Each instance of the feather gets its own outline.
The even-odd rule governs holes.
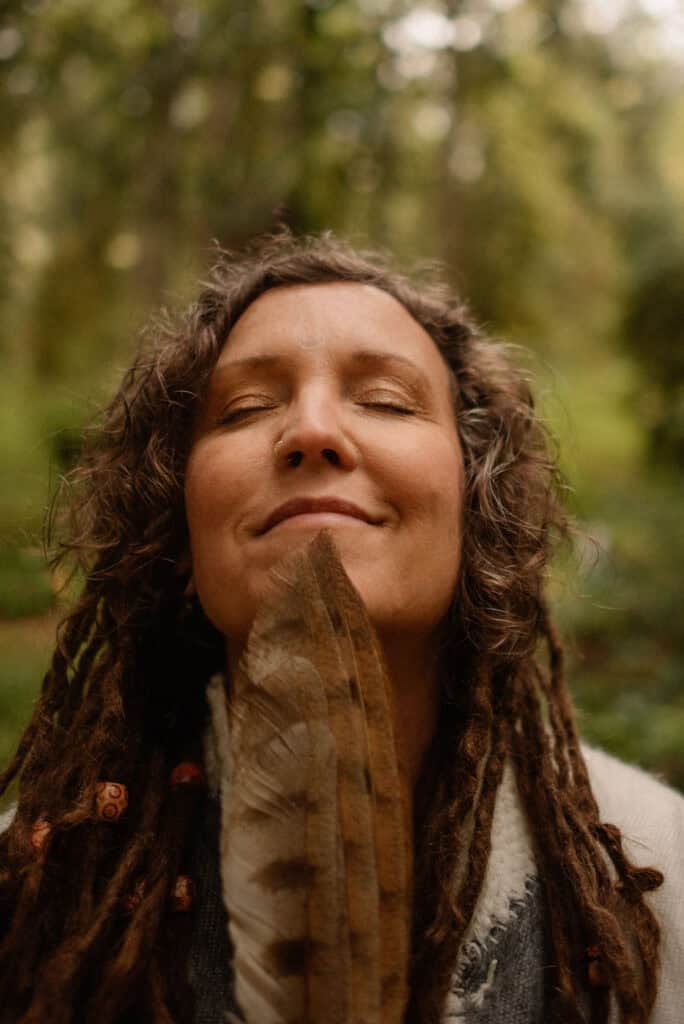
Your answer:
[[[228,694],[231,777],[223,792],[221,848],[223,887],[234,957],[235,996],[249,1024],[399,1024],[406,1004],[411,900],[411,868],[406,775],[397,758],[391,688],[379,644],[362,601],[345,572],[329,531],[321,531],[303,552],[299,550],[277,568],[282,585],[258,610]]]
[[[389,679],[381,648],[362,602],[339,560],[329,556],[316,561],[315,568],[324,601],[332,613],[332,622],[343,657],[351,699],[357,708],[356,723],[368,753],[367,781],[373,816],[379,907],[379,932],[383,1020],[400,1020],[406,1001],[406,967],[410,951],[407,923],[407,906],[411,904],[412,846],[408,841],[410,814],[408,773],[395,745],[398,723]]]

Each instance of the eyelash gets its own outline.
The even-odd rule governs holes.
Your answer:
[[[236,421],[243,416],[255,412],[267,410],[272,407],[266,406],[256,406],[252,407],[243,407],[225,415],[221,418],[220,425],[228,425]],[[414,415],[414,410],[392,403],[373,402],[369,403],[361,403],[373,408],[390,409],[400,415]]]
[[[270,408],[266,406],[260,407],[244,407],[233,411],[222,416],[220,421],[221,425],[229,424],[237,420],[241,417],[250,413],[264,410]]]
[[[382,403],[379,402],[375,403],[364,403],[373,408],[381,408],[390,409],[400,414],[407,415],[413,415],[414,410],[391,403]]]

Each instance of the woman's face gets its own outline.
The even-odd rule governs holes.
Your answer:
[[[229,650],[242,645],[261,599],[274,587],[273,567],[297,545],[305,544],[324,526],[331,531],[345,568],[381,635],[429,637],[445,613],[456,585],[460,565],[463,459],[454,419],[447,366],[432,339],[396,299],[376,288],[354,282],[280,287],[266,292],[248,307],[232,329],[216,365],[188,461],[185,492],[195,586],[206,615],[227,638]],[[275,509],[292,499],[326,497],[353,503],[370,521],[348,514],[312,513],[290,516],[263,532]]]

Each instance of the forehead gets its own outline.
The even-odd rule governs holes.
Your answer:
[[[232,328],[217,363],[217,369],[227,368],[241,358],[282,353],[313,357],[320,353],[335,356],[365,349],[408,358],[433,381],[448,384],[448,370],[442,355],[431,337],[397,299],[377,287],[356,282],[332,282],[317,284],[279,286],[265,292],[248,307]]]

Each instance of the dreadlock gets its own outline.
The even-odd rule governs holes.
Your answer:
[[[190,856],[199,806],[191,791],[168,784],[173,765],[187,757],[199,758],[207,714],[203,682],[226,666],[223,639],[186,593],[190,571],[183,498],[184,472],[198,409],[228,332],[248,305],[271,287],[341,281],[371,284],[394,296],[435,341],[450,370],[455,413],[466,469],[462,570],[445,625],[443,716],[418,786],[410,1021],[438,1022],[452,970],[482,886],[489,857],[495,799],[507,762],[511,764],[529,822],[546,906],[552,965],[547,996],[551,1019],[562,1024],[605,1023],[614,997],[624,1024],[645,1024],[655,999],[659,928],[642,896],[664,880],[659,871],[634,867],[623,852],[619,828],[599,820],[564,680],[562,647],[543,600],[544,573],[553,545],[570,531],[559,501],[560,480],[545,428],[535,414],[528,383],[512,363],[510,347],[482,335],[465,308],[444,286],[419,279],[412,284],[377,253],[359,253],[328,235],[302,240],[281,234],[261,241],[239,257],[221,253],[197,301],[177,322],[164,313],[152,326],[101,423],[89,432],[80,464],[66,479],[60,542],[53,563],[71,559],[86,580],[81,596],[63,623],[37,705],[10,765],[0,777],[0,793],[18,777],[18,804],[12,824],[0,838],[0,1022],[66,1024],[147,1021],[174,1024],[192,1020],[192,991],[185,979],[190,936],[187,916],[173,912],[172,891]],[[123,782],[131,796],[127,812],[116,824],[94,821],[93,808],[99,780]],[[587,973],[586,950],[599,949],[600,984]],[[35,826],[48,826],[42,845],[35,843]]]

